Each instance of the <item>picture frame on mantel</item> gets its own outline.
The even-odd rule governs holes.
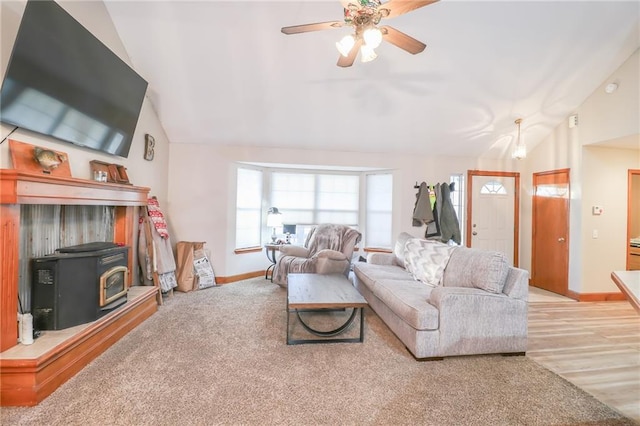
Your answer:
[[[91,175],[95,177],[95,172],[104,172],[107,177],[107,182],[113,183],[130,184],[128,175],[124,166],[117,164],[108,163],[96,160],[92,160],[90,163]]]
[[[145,144],[144,159],[148,161],[152,161],[154,159],[155,151],[154,153],[155,147],[155,140],[153,136],[149,134],[145,134]]]

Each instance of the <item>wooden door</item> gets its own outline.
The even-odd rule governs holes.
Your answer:
[[[568,295],[569,227],[569,208],[570,194],[569,169],[558,170],[533,174],[532,231],[532,260],[531,285],[562,295]]]
[[[519,174],[509,172],[469,171],[468,175],[467,212],[466,243],[468,247],[499,251],[505,253],[508,259],[512,261],[513,265],[518,266],[519,208]]]
[[[627,234],[626,247],[627,253],[626,270],[640,270],[640,169],[628,169],[628,190],[627,213]]]

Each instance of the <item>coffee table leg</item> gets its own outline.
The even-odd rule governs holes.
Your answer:
[[[310,333],[323,337],[331,337],[339,334],[345,331],[352,323],[357,315],[357,311],[360,311],[360,332],[358,337],[350,338],[322,339],[291,339],[290,330],[290,316],[294,310],[290,309],[287,309],[287,345],[294,345],[308,343],[327,343],[350,342],[363,342],[364,338],[364,307],[359,308],[352,308],[353,310],[348,320],[342,325],[335,330],[327,331],[321,331],[313,329],[304,322],[300,316],[299,310],[295,309],[295,313],[302,326]],[[310,311],[320,311],[311,309]]]
[[[304,322],[300,315],[300,311],[296,309],[296,314],[301,324],[306,330],[315,335],[323,337],[331,337],[341,333],[345,331],[352,323],[357,313],[357,308],[352,308],[352,312],[348,320],[344,324],[337,328],[333,330],[327,331],[322,331],[316,330],[312,328]]]

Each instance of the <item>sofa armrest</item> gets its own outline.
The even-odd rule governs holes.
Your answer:
[[[440,347],[443,353],[454,354],[509,352],[527,352],[527,325],[528,307],[526,301],[509,297],[503,293],[497,294],[475,288],[463,287],[444,287],[440,286],[433,289],[430,296],[429,302],[439,310],[439,329]]]
[[[309,250],[303,246],[291,245],[279,245],[279,251],[285,256],[292,256],[305,258],[309,258]]]
[[[519,268],[511,267],[507,276],[503,290],[503,293],[510,297],[510,298],[522,300],[526,302],[528,301],[529,286],[528,281],[529,275],[528,271]]]
[[[328,249],[324,249],[319,251],[312,257],[314,257],[319,259],[323,259],[341,261],[348,260],[346,255],[341,252],[334,250]]]
[[[393,265],[397,266],[395,254],[391,253],[377,252],[371,252],[373,253],[368,253],[367,258],[367,263],[379,265]]]
[[[498,294],[485,291],[481,289],[468,287],[450,287],[436,286],[431,292],[429,300],[429,303],[433,305],[440,310],[447,308],[447,304],[457,304],[466,305],[474,303],[481,303],[489,299],[502,299],[506,301],[508,297],[501,293]]]

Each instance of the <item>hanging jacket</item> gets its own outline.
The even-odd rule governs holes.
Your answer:
[[[457,244],[461,244],[461,234],[459,226],[459,222],[455,210],[451,201],[449,184],[444,183],[440,185],[440,194],[441,192],[440,201],[439,218],[441,237],[441,241],[445,243],[452,239]]]
[[[434,221],[434,218],[431,206],[429,195],[429,190],[425,182],[422,182],[419,187],[418,193],[416,195],[416,200],[414,208],[412,225],[417,227]]]

